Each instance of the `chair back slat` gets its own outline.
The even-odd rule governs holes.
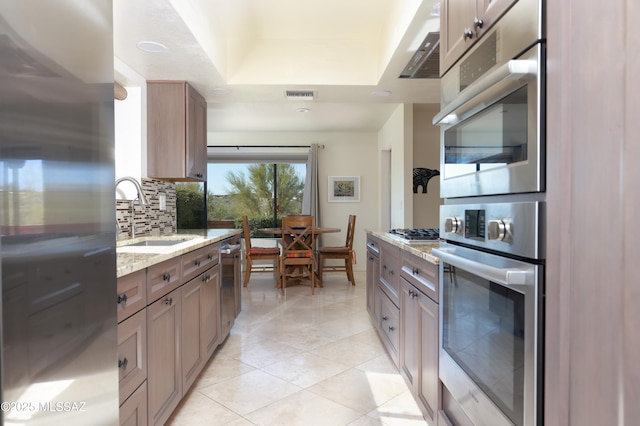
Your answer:
[[[282,236],[283,256],[301,256],[306,252],[313,254],[315,235],[313,232],[314,220],[313,216],[307,215],[292,215],[282,217]]]
[[[350,215],[349,217],[346,238],[346,242],[345,246],[349,248],[351,250],[353,247],[353,245],[355,230],[356,215]]]
[[[250,230],[248,222],[248,218],[245,214],[242,218],[243,228],[244,237],[245,241],[245,245],[248,251],[251,247],[251,241]]]

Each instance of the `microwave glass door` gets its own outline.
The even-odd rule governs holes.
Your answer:
[[[528,141],[527,127],[528,119],[528,110],[527,87],[525,86],[508,95],[490,107],[462,122],[444,131],[444,160],[442,172],[444,179],[480,172],[491,169],[503,167],[527,160],[528,151],[527,147]]]
[[[444,270],[449,271],[443,275],[443,301],[442,348],[511,421],[516,425],[522,425],[524,421],[525,353],[525,295],[507,287],[477,276],[460,268],[444,263]]]

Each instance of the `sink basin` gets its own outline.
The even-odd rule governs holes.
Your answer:
[[[143,247],[166,246],[171,246],[182,243],[189,240],[187,239],[180,239],[178,240],[148,240],[140,242],[125,245],[125,247],[137,247],[135,246]]]

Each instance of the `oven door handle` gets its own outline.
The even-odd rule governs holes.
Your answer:
[[[504,93],[513,86],[514,89],[523,83],[530,80],[536,76],[538,72],[538,64],[536,59],[513,59],[492,71],[483,78],[471,84],[433,118],[433,125],[443,125],[454,124],[471,115],[500,99],[500,94]],[[473,103],[469,102],[477,98]],[[482,97],[478,98],[482,93]],[[464,110],[460,107],[464,106]]]
[[[441,260],[455,267],[458,267],[483,278],[492,281],[505,285],[526,285],[533,284],[534,280],[534,275],[532,271],[523,269],[513,268],[502,268],[496,267],[458,256],[443,248],[433,248],[431,252]]]

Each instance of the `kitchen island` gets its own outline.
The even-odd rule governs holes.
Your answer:
[[[232,307],[223,306],[222,290],[229,277],[224,277],[221,252],[222,244],[239,245],[241,229],[214,229],[208,230],[183,231],[172,235],[155,237],[147,236],[117,242],[117,293],[120,424],[164,424],[191,386],[217,347],[226,337],[235,317],[226,320],[220,313],[232,311],[237,316],[236,301],[231,298]],[[236,299],[239,303],[240,289],[239,274],[231,277],[231,287],[235,286]]]
[[[376,231],[367,231],[367,309],[382,341],[412,393],[426,420],[431,424],[436,424],[440,402],[440,384],[438,375],[439,331],[439,258],[430,251],[439,245],[438,241],[407,242],[386,232]]]

